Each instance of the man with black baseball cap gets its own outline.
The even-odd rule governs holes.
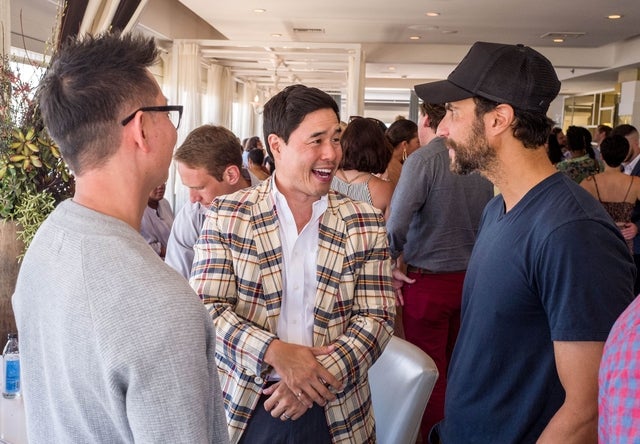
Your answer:
[[[476,42],[447,80],[415,86],[417,96],[430,102],[446,102],[447,112],[438,129],[439,135],[446,137],[454,172],[463,174],[478,171],[492,181],[502,193],[487,204],[466,274],[463,293],[462,324],[450,367],[446,397],[445,418],[429,437],[447,444],[470,443],[597,442],[597,375],[603,344],[614,321],[633,298],[634,266],[621,235],[599,203],[551,165],[544,146],[553,123],[545,114],[561,87],[550,61],[527,46]]]

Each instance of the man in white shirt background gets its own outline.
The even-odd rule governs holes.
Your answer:
[[[206,210],[216,196],[235,192],[249,185],[242,175],[242,148],[236,136],[223,126],[203,125],[193,130],[175,152],[174,157],[183,185],[189,189],[189,201],[184,205],[175,218],[168,243],[165,262],[188,279],[190,275],[194,252],[193,248],[198,238],[204,221]]]

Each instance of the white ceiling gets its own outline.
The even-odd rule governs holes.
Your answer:
[[[562,94],[574,94],[611,89],[618,79],[618,71],[640,65],[640,6],[637,0],[450,0],[326,0],[319,2],[299,0],[148,0],[146,7],[160,9],[160,4],[178,1],[206,21],[228,40],[204,41],[202,47],[204,56],[217,63],[229,66],[239,79],[253,82],[261,88],[282,87],[291,82],[299,82],[332,90],[344,90],[350,61],[360,51],[365,60],[363,80],[368,91],[409,90],[414,84],[445,78],[464,55],[472,43],[479,40],[526,44],[537,49],[550,58],[563,82]],[[51,33],[51,19],[56,10],[57,0],[11,0],[13,30],[18,29],[23,20],[27,39],[43,34],[45,40]],[[169,38],[193,37],[190,32],[175,26]],[[567,34],[565,43],[553,43],[545,34]],[[620,20],[608,20],[606,16],[615,13],[623,15]],[[429,11],[441,13],[436,17],[427,17]],[[411,35],[419,36],[421,40],[408,40]],[[311,29],[317,32],[302,32],[295,29]],[[257,8],[265,8],[263,13],[252,12]]]
[[[568,94],[610,88],[617,80],[617,73],[621,68],[640,65],[640,51],[633,59],[620,61],[618,45],[640,35],[640,7],[637,0],[448,0],[372,0],[362,1],[326,0],[319,2],[292,0],[238,0],[212,3],[211,0],[179,0],[206,21],[235,45],[245,42],[253,42],[246,52],[237,46],[223,53],[224,48],[216,42],[204,53],[220,63],[230,66],[240,78],[257,80],[257,84],[273,82],[276,74],[281,86],[293,80],[332,89],[326,82],[332,82],[336,88],[345,87],[348,62],[344,52],[327,46],[339,44],[361,44],[366,64],[365,84],[369,88],[409,88],[416,83],[444,78],[464,55],[472,43],[479,40],[526,44],[540,50],[554,63],[563,82],[563,93]],[[294,52],[287,47],[288,42],[309,42],[308,48]],[[553,43],[552,36],[565,36],[564,43]],[[615,13],[624,16],[618,20],[608,20],[607,16]],[[428,17],[426,12],[439,12],[440,16]],[[420,36],[419,40],[410,40],[409,36]],[[264,8],[265,12],[253,12],[257,8]]]
[[[550,46],[551,42],[540,37],[551,32],[568,33],[584,32],[584,36],[570,41],[566,45],[574,47],[597,47],[639,34],[637,25],[640,19],[640,9],[636,0],[535,0],[403,0],[399,1],[379,0],[356,1],[328,0],[317,2],[294,0],[242,0],[219,2],[212,4],[211,0],[179,0],[186,6],[213,26],[230,40],[270,41],[272,33],[280,33],[285,41],[303,41],[331,43],[407,43],[410,35],[421,35],[422,43],[468,45],[478,40],[493,41],[497,39],[509,43],[522,43],[532,46]],[[323,29],[322,33],[301,33],[293,30],[297,28]],[[624,19],[609,22],[605,17],[613,13],[624,14]],[[426,12],[440,12],[439,17],[426,17]],[[265,8],[264,14],[251,12],[256,8]]]

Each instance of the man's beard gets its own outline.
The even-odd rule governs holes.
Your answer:
[[[469,174],[475,171],[484,172],[489,171],[497,160],[497,155],[495,151],[489,144],[485,134],[482,119],[476,118],[472,126],[470,135],[465,142],[456,142],[447,137],[446,144],[454,153],[450,167],[451,171],[456,174],[465,175]]]

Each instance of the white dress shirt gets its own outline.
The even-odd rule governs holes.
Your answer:
[[[187,202],[177,214],[173,223],[166,250],[165,262],[180,273],[188,280],[190,276],[194,255],[194,246],[197,241],[205,219],[208,207],[198,202]]]
[[[320,219],[328,207],[327,195],[313,203],[311,219],[298,234],[295,221],[286,199],[277,188],[273,177],[273,196],[278,217],[279,229],[283,252],[283,292],[280,315],[278,321],[277,332],[279,339],[285,342],[309,346],[313,346],[313,333],[315,301],[317,289],[317,280],[316,276],[319,232],[319,223]]]
[[[154,250],[157,254],[161,254],[162,249],[166,249],[174,218],[172,209],[168,201],[163,198],[158,203],[158,207],[156,210],[146,205],[141,222],[140,232],[147,242]]]

